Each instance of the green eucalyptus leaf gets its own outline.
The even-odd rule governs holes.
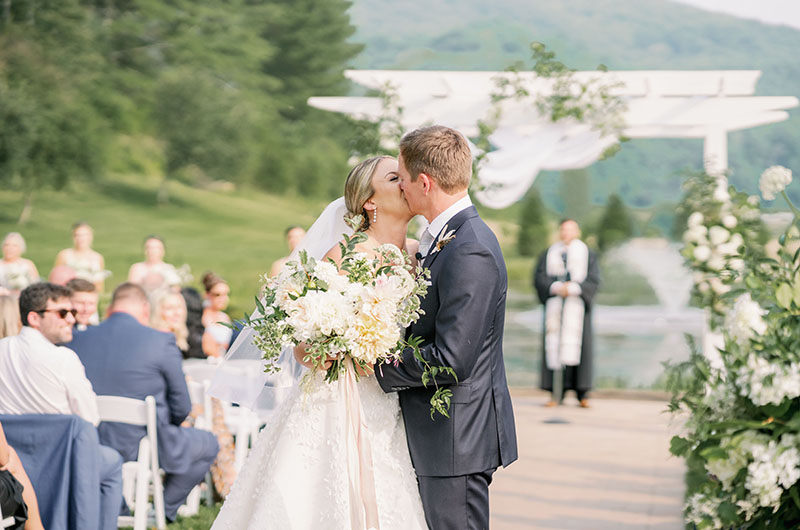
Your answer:
[[[736,526],[739,522],[738,511],[738,507],[730,501],[724,501],[719,505],[718,512],[721,522],[726,526]]]
[[[790,309],[793,297],[793,291],[789,284],[785,283],[781,283],[776,292],[776,298],[779,305],[785,309]]]
[[[670,442],[670,451],[673,455],[678,456],[685,456],[693,444],[691,441],[686,439],[679,436],[673,436]]]

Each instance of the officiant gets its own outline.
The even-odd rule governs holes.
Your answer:
[[[539,298],[544,306],[543,349],[540,387],[553,393],[553,371],[559,369],[564,381],[560,397],[553,395],[546,406],[555,406],[567,390],[575,390],[581,408],[589,408],[588,393],[592,387],[593,365],[592,307],[594,297],[599,286],[599,274],[596,256],[580,238],[580,227],[574,219],[565,219],[560,224],[558,241],[541,254],[534,273],[534,285]]]

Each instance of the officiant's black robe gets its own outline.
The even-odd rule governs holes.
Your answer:
[[[598,289],[600,281],[596,253],[589,250],[587,278],[579,284],[581,288],[580,296],[585,305],[581,358],[580,365],[567,367],[564,373],[564,390],[575,390],[581,393],[591,390],[593,375],[593,341],[592,318],[593,299]],[[540,389],[552,391],[553,385],[553,371],[547,368],[545,354],[544,344],[546,333],[544,324],[546,312],[544,306],[549,298],[556,296],[550,293],[551,285],[559,279],[548,275],[546,271],[547,255],[547,249],[540,256],[534,274],[533,283],[539,298],[543,306],[542,315],[543,321],[542,332]]]

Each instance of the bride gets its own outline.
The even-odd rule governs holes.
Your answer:
[[[363,447],[353,448],[347,432],[348,407],[341,391],[342,378],[333,383],[325,383],[321,376],[312,378],[310,390],[293,385],[288,397],[282,400],[254,445],[211,530],[278,529],[337,529],[364,530],[365,502],[352,494],[353,474],[372,473],[375,501],[379,525],[366,525],[384,530],[427,529],[396,393],[385,394],[372,376],[360,376],[357,388],[372,465],[354,472],[348,464],[348,451],[363,451]],[[360,163],[348,174],[343,198],[331,204],[312,227],[299,250],[306,250],[311,257],[341,259],[338,242],[346,230],[343,217],[360,215],[364,218],[360,229],[369,237],[355,249],[372,256],[380,245],[390,243],[404,249],[412,256],[417,253],[418,242],[406,239],[407,226],[412,216],[400,189],[396,159],[389,157],[374,157]],[[369,499],[369,491],[359,497]]]

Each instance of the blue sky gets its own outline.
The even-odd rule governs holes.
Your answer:
[[[711,11],[721,12],[745,18],[758,20],[769,24],[786,25],[800,29],[800,0],[672,0]]]

